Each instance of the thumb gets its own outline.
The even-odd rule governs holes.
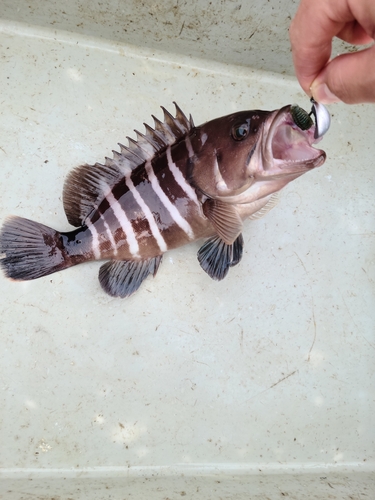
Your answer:
[[[312,95],[316,101],[325,104],[342,101],[349,104],[369,102],[375,102],[375,44],[369,48],[354,53],[344,54],[338,56],[329,62],[313,82],[310,88]]]

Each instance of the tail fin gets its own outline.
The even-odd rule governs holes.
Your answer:
[[[20,217],[12,216],[7,219],[0,232],[0,265],[8,278],[19,280],[30,280],[56,272],[70,266],[70,260],[64,247],[59,232],[51,228],[33,221]]]

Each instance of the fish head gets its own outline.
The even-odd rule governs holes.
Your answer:
[[[207,197],[233,203],[249,203],[278,191],[292,180],[324,163],[326,156],[325,152],[312,146],[322,138],[314,138],[316,126],[308,113],[297,105],[288,105],[278,110],[272,111],[243,111],[213,120],[197,128],[192,143],[194,155],[191,159],[191,178],[194,185]]]

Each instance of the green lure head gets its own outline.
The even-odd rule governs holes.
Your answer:
[[[311,127],[314,123],[312,119],[308,113],[303,109],[297,105],[292,105],[290,109],[290,112],[292,116],[294,123],[302,130],[307,130],[311,128]]]

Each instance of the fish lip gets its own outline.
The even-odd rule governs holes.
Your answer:
[[[275,112],[268,130],[263,150],[264,167],[271,170],[276,163],[280,169],[280,173],[284,170],[289,170],[294,173],[306,171],[320,166],[324,163],[326,156],[324,151],[313,147],[322,137],[315,138],[316,128],[315,123],[307,130],[301,130],[294,122],[290,110],[292,105],[287,105]],[[293,145],[293,139],[300,139],[301,146],[300,151],[305,147],[306,157],[301,159],[295,158],[287,158],[288,154],[286,153],[284,158],[275,158],[274,151],[274,143],[278,133],[283,126],[290,127],[290,131],[294,136],[290,142],[284,138],[285,142],[286,152],[288,149],[288,145]]]

